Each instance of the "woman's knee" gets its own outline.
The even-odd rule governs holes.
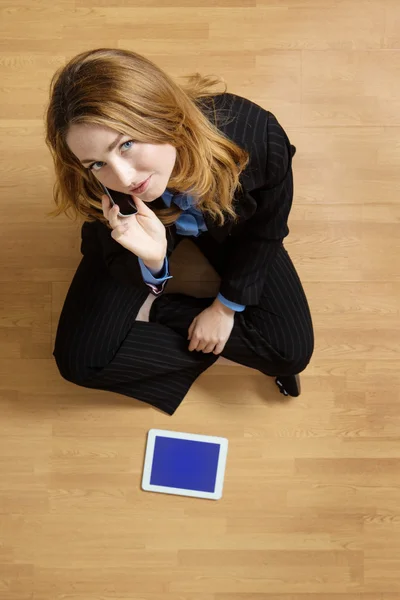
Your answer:
[[[286,351],[285,362],[286,371],[285,374],[292,375],[298,374],[305,370],[311,360],[314,349],[314,340],[312,331],[307,331],[302,337],[298,337],[295,341],[292,340],[293,345],[292,346],[290,352]]]
[[[54,348],[53,354],[58,370],[62,378],[68,381],[79,385],[84,380],[84,365],[80,364],[77,355],[72,348],[66,349]]]
[[[300,373],[305,370],[311,360],[312,352],[305,351],[298,354],[286,362],[286,374],[290,375],[294,375]]]
[[[268,364],[274,363],[274,369],[281,375],[294,375],[304,371],[311,359],[314,348],[314,340],[312,328],[297,328],[279,327],[267,321],[261,324],[257,323],[258,327],[254,327],[255,323],[252,323],[253,327],[247,331],[247,337],[251,337],[253,348],[258,355],[266,360]]]
[[[94,370],[93,355],[93,344],[88,337],[83,335],[83,332],[78,330],[70,331],[59,328],[56,338],[53,353],[54,358],[61,376],[68,381],[79,385],[90,377]],[[97,348],[101,347],[101,340],[98,340]],[[99,357],[97,366],[101,366],[101,361]]]

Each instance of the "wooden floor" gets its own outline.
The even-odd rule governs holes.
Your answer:
[[[400,224],[400,5],[398,0],[213,0],[192,1],[71,0],[0,0],[0,148],[1,154],[0,373],[0,600],[400,600]],[[79,223],[44,217],[52,205],[53,169],[44,140],[43,120],[51,74],[79,51],[103,46],[128,48],[147,55],[175,77],[197,71],[224,75],[229,90],[249,98],[275,113],[298,150],[294,160],[295,198],[286,245],[301,276],[312,309],[317,345],[311,365],[302,376],[303,392],[300,398],[283,402],[271,379],[247,368],[217,365],[200,377],[173,418],[118,394],[80,388],[61,379],[51,353],[60,310],[80,257]],[[217,502],[147,493],[140,490],[146,434],[153,427],[226,436],[230,442],[223,500]],[[207,280],[202,266],[198,277]]]

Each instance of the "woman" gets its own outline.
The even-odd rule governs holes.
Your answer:
[[[312,321],[303,288],[282,241],[288,233],[287,221],[292,202],[293,189],[291,161],[295,151],[274,115],[246,99],[226,92],[212,94],[210,88],[221,80],[196,75],[188,77],[186,85],[178,85],[153,62],[134,52],[115,49],[99,49],[79,54],[53,76],[46,118],[46,142],[52,153],[56,175],[54,216],[64,213],[83,217],[81,252],[83,256],[65,300],[58,327],[54,354],[61,376],[77,385],[116,392],[142,400],[172,415],[199,374],[213,364],[220,355],[274,377],[282,393],[296,397],[300,392],[298,374],[307,367],[313,351]],[[220,292],[216,298],[197,298],[182,294],[167,294],[168,257],[185,236],[197,245],[221,277]],[[130,193],[138,211],[134,216],[120,217],[118,206],[112,207],[102,186],[117,192]]]

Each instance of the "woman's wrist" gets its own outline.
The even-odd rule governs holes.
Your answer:
[[[217,298],[216,297],[211,306],[216,310],[226,315],[232,315],[236,312],[235,311],[224,304]]]
[[[144,264],[150,271],[154,276],[161,272],[163,268],[165,257],[161,260],[157,261],[143,261]]]

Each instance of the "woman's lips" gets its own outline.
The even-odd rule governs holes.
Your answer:
[[[149,176],[142,185],[134,189],[129,190],[133,193],[140,193],[144,192],[147,188],[149,183],[152,176]]]

